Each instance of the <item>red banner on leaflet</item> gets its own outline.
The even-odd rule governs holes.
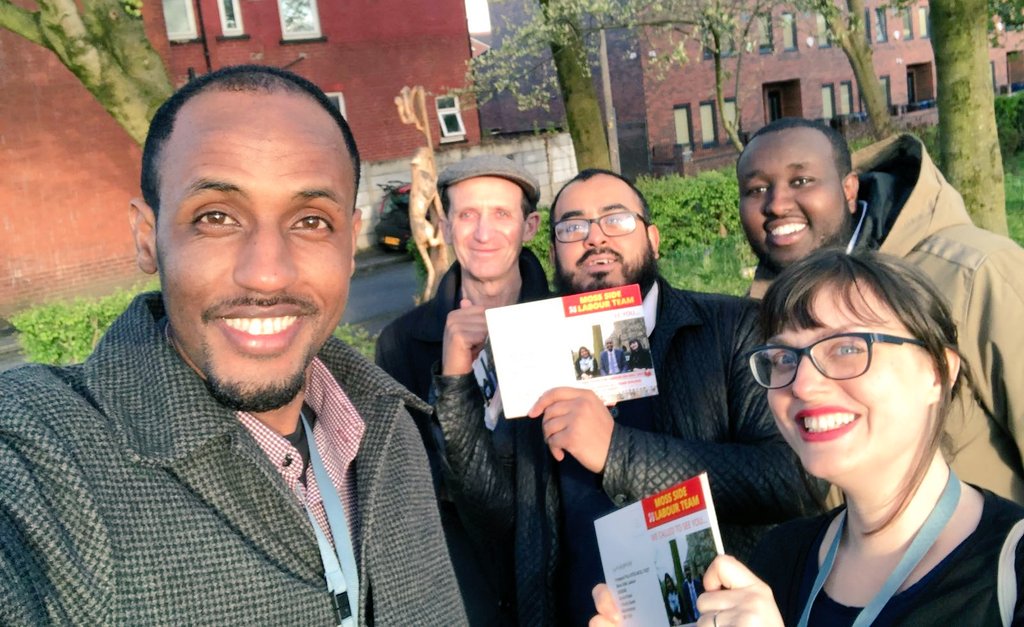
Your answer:
[[[642,300],[639,285],[635,284],[625,286],[566,296],[562,297],[565,316],[567,317],[642,305]]]
[[[642,506],[648,530],[706,508],[699,475],[642,500]]]

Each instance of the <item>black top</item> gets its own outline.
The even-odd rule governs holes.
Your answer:
[[[977,529],[922,579],[890,600],[873,625],[936,625],[961,623],[958,617],[968,617],[971,625],[1001,625],[996,590],[998,556],[1009,529],[1024,516],[1024,508],[981,488],[984,498],[984,508]],[[797,625],[818,570],[817,557],[827,526],[842,509],[838,508],[827,514],[782,524],[767,534],[751,560],[751,569],[771,587],[786,625]],[[822,591],[816,599],[809,624],[829,627],[851,625],[861,608],[848,608],[830,599]],[[1017,546],[1016,565],[1017,582],[1024,582],[1024,542]],[[1024,596],[1019,595],[1012,624],[1024,624]]]

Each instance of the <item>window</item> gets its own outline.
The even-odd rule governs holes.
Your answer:
[[[333,105],[338,108],[338,109],[344,118],[348,119],[344,97],[342,92],[326,92],[325,94]]]
[[[691,148],[692,127],[690,113],[690,108],[688,104],[674,106],[673,110],[675,127],[676,144],[687,148]]]
[[[244,33],[240,8],[239,4],[239,0],[218,0],[218,7],[220,15],[223,36],[236,36]]]
[[[926,7],[918,7],[917,12],[918,19],[917,30],[921,38],[926,38],[930,37],[930,20],[929,9]]]
[[[852,87],[852,83],[849,81],[844,81],[840,83],[839,94],[839,112],[843,115],[847,115],[853,112]]]
[[[911,10],[909,7],[902,10],[902,32],[901,34],[903,39],[909,41],[914,39],[914,30]]]
[[[871,14],[870,9],[864,9],[864,30],[866,41],[870,44],[872,43],[871,28]]]
[[[739,121],[737,117],[736,104],[735,98],[729,98],[724,100],[723,111],[723,120],[726,122],[731,122],[734,129],[739,130]]]
[[[796,26],[794,16],[792,13],[782,13],[782,25],[784,50],[795,50],[797,45],[796,42]]]
[[[457,96],[443,96],[435,98],[435,101],[441,133],[441,142],[459,141],[465,138],[466,132],[460,111],[459,100]]]
[[[816,14],[818,45],[821,48],[827,48],[831,46],[831,42],[828,27],[825,18],[821,13]]]
[[[890,78],[888,75],[880,76],[880,81],[882,85],[886,100],[886,105],[891,108],[892,104]]]
[[[198,37],[192,0],[163,0],[163,9],[168,39],[174,41],[192,40]]]
[[[759,54],[771,54],[774,50],[773,32],[771,18],[769,15],[761,15],[757,17],[758,23],[757,25],[758,43]]]
[[[990,61],[990,70],[993,90],[998,93],[996,75],[995,65],[994,61]]]
[[[714,102],[709,102],[700,103],[701,132],[702,138],[702,145],[706,147],[717,145],[717,128]]]
[[[821,86],[822,108],[822,119],[829,120],[835,117],[835,103],[834,84],[826,84]]]
[[[876,18],[876,30],[875,41],[879,43],[884,43],[888,40],[886,12],[884,8],[875,8]]]
[[[297,39],[319,38],[321,34],[317,5],[316,0],[278,0],[279,11],[282,30],[282,38],[286,40]]]

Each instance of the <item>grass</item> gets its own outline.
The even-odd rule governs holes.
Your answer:
[[[1024,247],[1024,152],[1020,152],[1005,163],[1005,186],[1006,208],[1009,236]]]
[[[741,295],[745,294],[750,286],[753,268],[756,264],[756,259],[751,251],[744,235],[735,234],[719,240],[710,246],[704,247],[663,252],[659,261],[659,270],[666,280],[674,287],[695,291]]]

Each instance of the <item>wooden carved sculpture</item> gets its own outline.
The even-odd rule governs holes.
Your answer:
[[[425,135],[427,146],[418,148],[411,161],[411,184],[409,204],[409,211],[411,234],[426,267],[427,277],[421,302],[429,300],[434,294],[440,279],[450,264],[447,247],[440,234],[443,209],[436,189],[437,175],[423,87],[419,86],[411,88],[405,86],[395,100],[400,118],[404,124],[412,124]]]

